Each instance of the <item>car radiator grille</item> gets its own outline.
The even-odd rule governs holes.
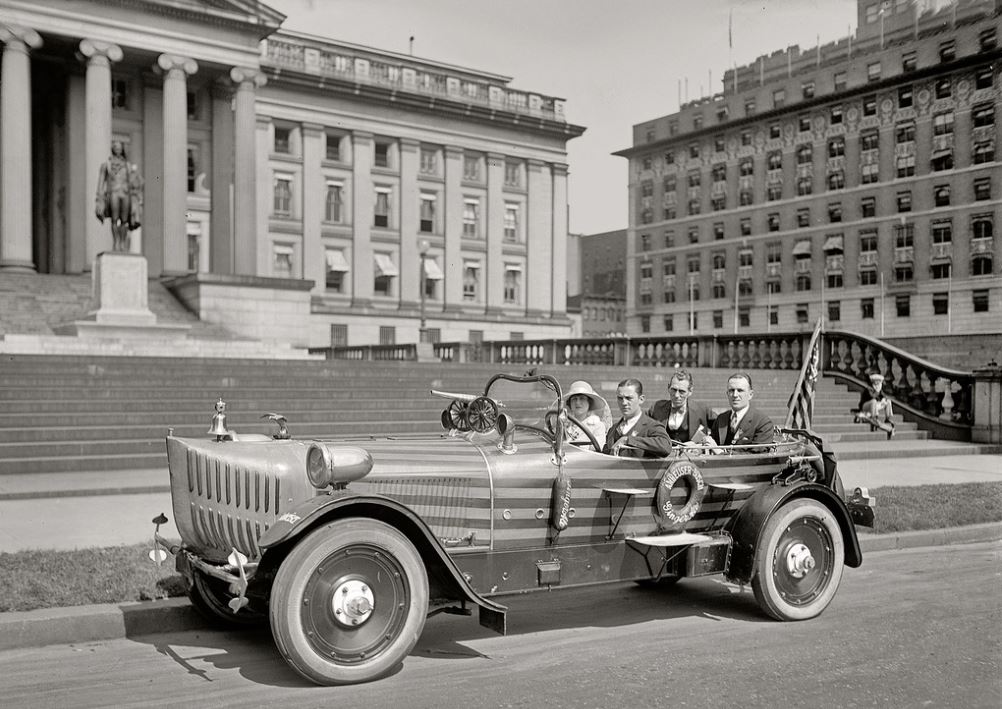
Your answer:
[[[258,471],[235,465],[212,456],[189,451],[187,463],[189,496],[192,525],[200,543],[206,546],[227,551],[234,547],[251,558],[260,557],[260,550],[257,541],[279,515],[280,481],[277,477]]]

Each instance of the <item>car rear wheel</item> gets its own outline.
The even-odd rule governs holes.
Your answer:
[[[837,590],[843,573],[844,541],[838,522],[827,508],[814,500],[798,499],[784,505],[774,513],[765,525],[756,557],[752,586],[757,602],[768,615],[779,620],[803,620],[817,616],[829,605]]]
[[[246,627],[260,625],[267,621],[267,612],[255,609],[253,601],[235,613],[228,604],[235,596],[229,591],[227,582],[207,575],[195,569],[193,573],[192,584],[188,594],[193,607],[204,617],[211,622],[224,627]]]
[[[273,585],[270,606],[272,632],[280,652],[297,672],[311,681],[325,685],[348,684],[373,680],[391,671],[409,654],[422,632],[428,608],[428,577],[419,553],[405,536],[387,524],[364,518],[348,518],[326,524],[307,535],[282,562]]]

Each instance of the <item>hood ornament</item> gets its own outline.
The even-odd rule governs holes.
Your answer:
[[[225,403],[220,396],[215,405],[215,413],[212,417],[210,428],[207,433],[215,436],[217,442],[232,438],[232,432],[228,430],[226,424]]]

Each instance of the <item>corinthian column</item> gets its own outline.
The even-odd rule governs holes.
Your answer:
[[[42,43],[39,34],[32,29],[0,23],[0,40],[4,45],[0,78],[0,153],[3,157],[0,169],[0,270],[31,272],[36,270],[32,255],[31,186],[31,110],[29,49],[38,48]]]
[[[111,63],[120,61],[123,56],[122,50],[116,45],[84,38],[79,45],[79,54],[86,59],[85,120],[85,136],[86,204],[88,208],[84,216],[86,247],[85,269],[90,269],[98,253],[111,250],[112,244],[111,230],[108,224],[99,222],[94,213],[94,202],[97,191],[100,165],[109,156],[112,130],[111,85]],[[136,156],[128,155],[129,162],[133,162]]]
[[[197,71],[198,66],[194,59],[168,54],[163,54],[158,57],[155,67],[163,76],[163,229],[164,271],[169,272],[187,272],[187,247],[186,222],[187,200],[187,99],[186,78]]]
[[[235,66],[229,76],[236,86],[234,101],[234,221],[233,229],[234,239],[234,273],[252,275],[257,272],[257,255],[258,237],[256,191],[256,110],[255,105],[256,89],[264,86],[266,78],[259,70]]]

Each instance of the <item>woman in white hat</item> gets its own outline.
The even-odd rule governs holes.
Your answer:
[[[605,443],[608,426],[607,421],[611,422],[611,414],[608,404],[601,396],[597,394],[589,383],[585,381],[575,381],[570,386],[565,395],[565,401],[570,415],[578,421],[592,433],[601,450]],[[566,439],[573,443],[590,443],[587,435],[576,424],[568,422],[566,429]]]

